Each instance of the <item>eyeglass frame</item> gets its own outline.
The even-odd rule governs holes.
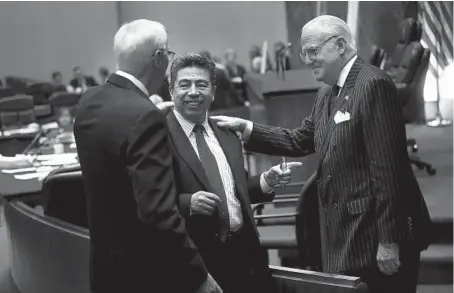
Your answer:
[[[308,48],[316,51],[315,56],[316,57],[309,57],[309,55],[307,52],[307,50],[300,52],[300,54],[299,54],[302,61],[307,64],[310,61],[315,61],[318,57],[321,51],[328,42],[333,39],[339,37],[338,35],[334,35],[325,40],[316,46],[310,48]],[[306,55],[307,57],[304,56]]]

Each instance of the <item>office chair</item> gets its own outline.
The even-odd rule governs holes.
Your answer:
[[[0,98],[0,122],[1,130],[19,129],[32,123],[36,123],[36,119],[34,109],[34,104],[33,97],[26,95],[13,95],[15,96]]]
[[[60,168],[50,173],[44,180],[43,185],[42,192],[47,199],[47,204],[45,208],[45,214],[58,219],[84,228],[88,228],[88,220],[85,194],[80,166],[76,165],[72,165],[70,166]]]
[[[398,92],[399,98],[402,108],[402,114],[406,123],[421,123],[425,121],[424,106],[424,84],[429,64],[430,54],[430,49],[424,49],[419,42],[413,42],[408,45],[400,64],[396,69],[396,72],[394,78]],[[414,156],[410,156],[411,163],[421,170],[425,168],[426,172],[431,175],[435,175],[436,171],[432,166],[432,165]],[[415,139],[409,138],[407,141],[407,146],[411,147],[413,153],[417,152],[418,149],[417,144]]]

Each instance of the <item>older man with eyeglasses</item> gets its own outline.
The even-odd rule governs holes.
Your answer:
[[[311,68],[316,79],[327,84],[318,91],[310,116],[305,118],[297,129],[287,129],[257,124],[246,120],[221,116],[217,117],[218,125],[242,132],[246,148],[250,151],[268,154],[299,157],[316,152],[320,158],[316,173],[309,179],[306,197],[318,196],[320,228],[321,250],[323,271],[358,276],[366,282],[371,292],[416,292],[420,252],[428,247],[430,239],[429,234],[431,222],[424,200],[410,164],[406,146],[406,133],[395,85],[386,73],[375,67],[365,63],[358,56],[355,42],[346,23],[337,17],[325,15],[312,20],[303,27],[301,37],[301,59]]]

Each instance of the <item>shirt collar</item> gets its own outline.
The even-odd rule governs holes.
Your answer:
[[[337,85],[342,88],[344,85],[348,75],[353,65],[357,58],[357,55],[355,55],[343,68],[340,73],[339,78],[337,82]]]
[[[140,82],[137,78],[130,74],[121,70],[118,70],[117,69],[116,74],[121,76],[129,80],[135,85],[143,92],[144,92],[146,96],[149,96],[149,92],[148,91],[141,81]]]
[[[175,109],[174,108],[173,113],[174,113],[176,118],[180,124],[187,137],[189,138],[196,124],[190,121],[185,118]],[[207,134],[208,134],[209,125],[208,120],[206,118],[202,124]]]

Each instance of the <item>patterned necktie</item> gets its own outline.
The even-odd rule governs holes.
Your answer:
[[[219,236],[220,240],[224,242],[227,238],[230,231],[230,223],[227,203],[227,199],[224,187],[216,160],[214,155],[210,150],[206,141],[203,135],[204,127],[205,126],[197,124],[194,128],[194,130],[199,156],[207,177],[216,195],[218,195],[221,200],[221,202],[218,208],[218,216],[220,223],[220,227]]]
[[[336,102],[338,94],[339,94],[340,88],[338,85],[334,85],[333,87],[332,85],[332,90],[329,103],[329,110],[328,112],[330,117],[333,111],[336,106]]]

